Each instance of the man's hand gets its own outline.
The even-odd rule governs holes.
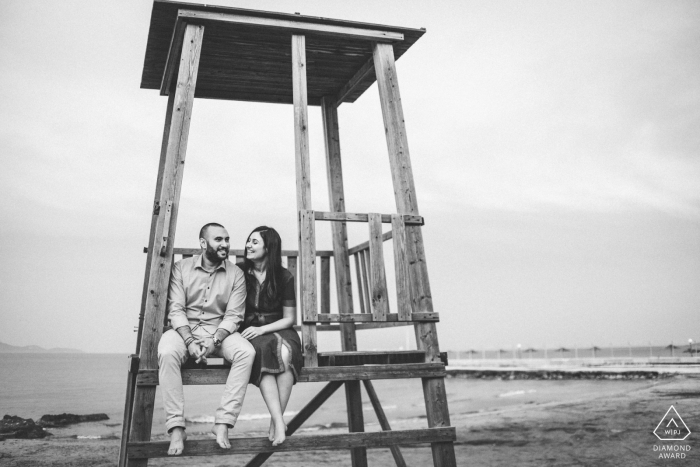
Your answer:
[[[201,339],[196,338],[188,345],[188,351],[192,357],[196,358],[196,363],[200,362],[204,356],[204,350],[201,345]]]
[[[260,327],[247,327],[241,334],[241,336],[249,340],[253,339],[254,338],[265,334],[264,330]]]
[[[206,358],[213,353],[216,348],[214,344],[214,340],[213,337],[205,337],[200,340],[203,351],[202,357],[206,363]]]

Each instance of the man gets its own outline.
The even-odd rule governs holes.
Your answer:
[[[250,375],[255,352],[251,344],[236,331],[243,319],[245,310],[246,288],[244,275],[240,268],[228,260],[229,246],[229,234],[222,225],[211,223],[201,228],[199,238],[202,254],[174,263],[170,281],[167,308],[171,328],[163,334],[158,346],[159,378],[166,415],[166,428],[170,435],[169,455],[181,455],[185,440],[184,397],[181,373],[181,366],[190,356],[203,361],[210,355],[220,356],[232,363],[220,405],[215,414],[215,424],[212,430],[220,447],[229,449],[228,430],[234,426],[241,409]]]

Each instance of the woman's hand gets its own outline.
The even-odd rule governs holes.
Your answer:
[[[247,327],[241,334],[241,336],[249,340],[252,340],[253,338],[261,336],[265,334],[264,330],[260,327]]]

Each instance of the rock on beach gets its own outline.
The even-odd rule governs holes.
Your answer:
[[[51,434],[42,427],[38,425],[31,419],[25,419],[18,416],[6,415],[0,421],[0,440],[11,439],[9,438],[24,439],[36,439],[43,438]]]
[[[38,425],[45,427],[63,427],[72,424],[87,422],[108,420],[109,418],[105,413],[83,415],[79,415],[64,413],[63,414],[53,415],[43,415],[37,422]]]

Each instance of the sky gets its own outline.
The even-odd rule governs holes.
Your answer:
[[[396,63],[420,212],[427,222],[423,230],[441,350],[526,347],[662,345],[700,340],[700,131],[700,3],[693,1],[352,1],[217,1],[216,4],[427,29],[427,33]],[[0,3],[0,159],[0,298],[0,343],[78,348],[90,352],[133,352],[141,296],[155,183],[166,101],[156,90],[139,89],[152,3],[146,0],[66,0],[61,2],[6,0]],[[198,99],[194,104],[175,246],[195,248],[200,225],[214,221],[227,226],[234,248],[242,248],[248,233],[262,223],[279,229],[285,248],[296,249],[293,106]],[[343,104],[338,111],[347,211],[393,213],[395,205],[376,83],[353,104]],[[329,210],[320,109],[309,107],[313,209]],[[411,327],[358,332],[359,350],[415,348]],[[336,333],[321,333],[319,349],[339,349]],[[349,244],[367,240],[366,225],[351,225]],[[330,227],[318,225],[318,248],[330,248]],[[391,270],[390,242],[385,254]]]

